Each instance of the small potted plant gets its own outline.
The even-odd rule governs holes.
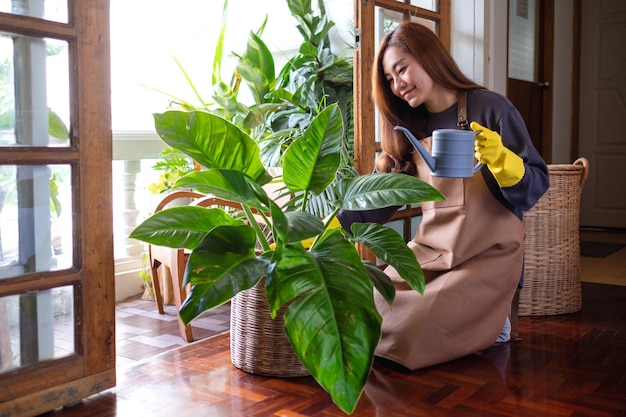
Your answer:
[[[395,294],[390,278],[377,266],[362,259],[355,243],[365,246],[386,264],[392,265],[414,290],[424,292],[423,270],[398,232],[379,224],[354,224],[349,232],[339,227],[329,227],[339,210],[375,209],[444,199],[442,195],[428,184],[414,177],[398,173],[370,174],[334,182],[340,162],[343,121],[338,107],[333,104],[323,110],[285,152],[282,165],[282,180],[285,190],[280,199],[289,198],[282,205],[262,188],[272,179],[260,160],[258,145],[250,136],[223,118],[204,111],[169,111],[154,115],[157,132],[167,144],[192,158],[203,168],[179,179],[174,186],[187,188],[239,204],[242,210],[237,212],[191,206],[165,209],[149,217],[132,232],[131,237],[153,244],[191,250],[185,271],[184,284],[191,284],[191,290],[180,311],[181,318],[188,323],[203,312],[226,302],[240,292],[251,288],[265,278],[265,290],[271,314],[275,316],[282,307],[285,331],[297,355],[315,379],[331,396],[333,401],[346,413],[352,413],[362,393],[373,363],[375,349],[380,339],[381,318],[376,309],[373,295],[374,287],[392,304]],[[309,197],[323,192],[329,186],[336,187],[333,215],[324,220],[306,211]]]
[[[152,167],[154,170],[159,171],[159,176],[157,181],[150,184],[148,189],[151,193],[156,194],[164,193],[170,190],[173,185],[179,178],[194,170],[193,162],[184,154],[170,147],[166,147],[161,152],[157,161]]]

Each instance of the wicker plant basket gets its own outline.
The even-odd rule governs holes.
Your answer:
[[[238,293],[231,301],[230,336],[231,360],[234,366],[249,373],[267,376],[288,377],[297,377],[310,375],[308,370],[296,355],[284,331],[284,323],[281,310],[275,319],[271,318],[264,288],[266,279],[262,279],[258,284],[249,290]]]
[[[573,164],[549,165],[550,187],[533,208],[524,213],[524,223],[526,234],[524,246],[524,283],[520,293],[519,308],[519,316],[535,316],[573,313],[581,309],[582,305],[580,274],[580,248],[579,225],[580,197],[588,175],[589,168],[587,159],[579,158]]]

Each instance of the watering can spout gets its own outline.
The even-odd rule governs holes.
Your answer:
[[[398,130],[403,132],[413,146],[419,153],[422,157],[431,171],[435,171],[436,165],[436,161],[428,151],[420,144],[418,139],[406,128],[398,125],[394,127],[394,130]]]

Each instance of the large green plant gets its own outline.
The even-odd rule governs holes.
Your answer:
[[[211,75],[211,100],[206,100],[180,62],[176,61],[195,96],[196,102],[181,99],[178,95],[166,94],[183,110],[206,110],[230,121],[246,131],[259,144],[261,159],[266,167],[281,166],[284,153],[292,141],[300,137],[313,119],[330,104],[337,104],[341,111],[345,127],[341,145],[341,163],[338,173],[338,178],[353,177],[357,175],[353,162],[353,125],[352,121],[353,85],[353,70],[351,59],[341,56],[332,49],[329,34],[335,25],[327,16],[323,0],[317,0],[317,10],[313,10],[311,0],[285,0],[302,38],[298,51],[288,58],[286,63],[276,75],[276,58],[261,38],[266,25],[274,23],[267,16],[257,31],[251,31],[244,52],[232,54],[236,64],[233,72],[226,80],[222,75],[224,55],[224,43],[229,11],[228,1],[225,0],[222,15],[222,24],[218,40],[214,48],[213,67]],[[327,215],[331,209],[327,202],[335,198],[332,187],[312,201],[311,209]],[[239,98],[242,86],[247,86],[251,93],[252,103],[242,103]]]
[[[373,296],[374,286],[391,305],[396,294],[390,278],[375,265],[361,260],[355,243],[363,244],[385,263],[393,266],[412,288],[422,293],[424,289],[423,273],[414,255],[397,232],[378,224],[353,224],[350,234],[340,228],[327,227],[332,218],[324,220],[307,212],[310,196],[322,193],[330,186],[335,187],[334,215],[339,210],[370,209],[444,199],[442,195],[428,184],[414,177],[395,173],[366,175],[334,182],[339,167],[343,127],[342,116],[337,104],[331,104],[315,117],[301,137],[295,139],[285,151],[282,180],[292,198],[282,205],[262,188],[272,179],[263,166],[258,145],[248,134],[221,117],[202,111],[169,111],[154,115],[157,132],[168,145],[187,154],[206,169],[188,174],[174,185],[193,189],[241,204],[241,213],[229,213],[218,208],[176,207],[163,210],[148,218],[132,232],[131,237],[153,244],[191,250],[183,282],[193,286],[180,311],[181,318],[188,323],[203,312],[227,301],[239,292],[250,288],[266,277],[265,288],[271,312],[275,316],[281,307],[288,305],[284,313],[285,329],[294,350],[313,376],[342,410],[351,414],[360,398],[373,363],[374,350],[380,339],[381,318],[376,309]],[[262,229],[258,215],[269,229],[269,236]],[[314,238],[310,247],[305,247],[301,241]]]

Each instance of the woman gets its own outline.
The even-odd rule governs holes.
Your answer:
[[[506,327],[511,303],[522,274],[524,229],[521,212],[531,208],[550,185],[547,166],[534,147],[520,114],[506,98],[475,83],[464,76],[440,40],[428,29],[416,23],[404,22],[384,38],[377,54],[372,82],[375,103],[381,114],[382,153],[377,160],[377,171],[382,172],[400,172],[416,176],[431,184],[446,196],[446,201],[422,204],[423,217],[414,239],[409,243],[424,271],[427,286],[423,296],[410,289],[390,267],[386,271],[396,283],[396,300],[391,308],[377,293],[377,307],[383,318],[382,335],[376,355],[413,370],[447,361],[487,348],[497,340],[506,341],[509,337]],[[475,156],[485,166],[471,178],[456,179],[433,177],[424,161],[401,132],[394,130],[397,125],[407,127],[429,151],[432,130],[444,128],[466,129],[469,121],[472,130],[476,131]],[[394,211],[386,210],[369,212],[342,212],[339,216],[343,227],[349,229],[351,223],[367,221],[386,222]]]

